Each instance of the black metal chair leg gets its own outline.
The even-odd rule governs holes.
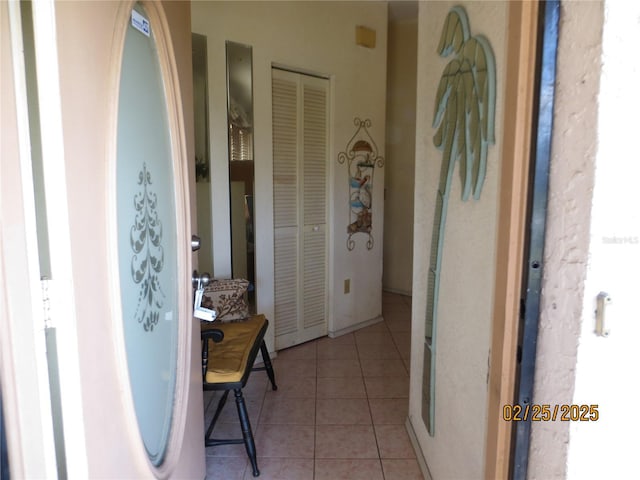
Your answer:
[[[277,386],[275,382],[275,375],[266,344],[263,339],[260,347],[263,361],[267,374],[272,386],[272,390],[277,390]]]
[[[227,390],[223,392],[222,396],[219,401],[215,412],[213,418],[208,427],[205,438],[205,446],[212,446],[207,444],[207,440],[208,441],[212,433],[216,423],[223,409],[227,399],[229,391]]]
[[[256,477],[260,475],[260,471],[258,470],[256,454],[256,449],[251,427],[245,403],[242,392],[242,389],[238,388],[239,389],[234,389],[237,408],[242,431],[244,441],[246,450],[252,465],[253,472],[253,476]]]

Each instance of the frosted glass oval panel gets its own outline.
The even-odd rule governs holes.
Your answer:
[[[178,328],[177,241],[174,177],[166,99],[153,29],[142,6],[136,4],[126,34],[120,83],[117,136],[117,206],[119,273],[126,352],[133,399],[140,433],[150,459],[154,465],[160,465],[164,459],[170,431],[175,391]]]

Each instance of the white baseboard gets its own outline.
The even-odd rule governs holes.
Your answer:
[[[429,470],[428,466],[418,442],[417,437],[414,430],[409,417],[407,417],[405,424],[406,429],[411,442],[415,452],[416,458],[425,480],[433,480]]]
[[[398,294],[411,297],[412,295],[412,291],[406,291],[404,290],[391,288],[383,287],[383,292],[395,294]]]
[[[384,320],[383,316],[379,316],[372,319],[364,321],[359,323],[339,330],[333,331],[328,332],[328,336],[331,338],[335,338],[360,329],[368,326],[376,324]]]

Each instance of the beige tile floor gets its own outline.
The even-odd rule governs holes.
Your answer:
[[[335,339],[323,338],[279,352],[274,362],[278,391],[271,391],[265,372],[254,372],[244,390],[256,443],[261,480],[296,480],[402,480],[423,479],[404,426],[408,407],[411,298],[405,296],[383,293],[383,314],[385,321]],[[207,479],[237,480],[253,478],[243,445],[207,447]],[[230,398],[214,432],[214,437],[241,437],[234,400]],[[207,392],[205,396],[206,420],[210,419],[217,403],[214,394]]]

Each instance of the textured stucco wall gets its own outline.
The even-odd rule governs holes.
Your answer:
[[[597,146],[597,104],[600,80],[603,7],[601,2],[562,2],[559,35],[556,89],[547,224],[544,259],[544,269],[533,403],[540,404],[571,404],[573,399],[578,342],[582,324],[584,287],[588,261],[591,210],[594,180],[594,169]],[[528,478],[549,480],[565,478],[570,426],[568,422],[534,422],[532,426]]]
[[[640,397],[638,342],[640,335],[640,317],[637,300],[640,289],[640,211],[638,199],[638,180],[640,173],[637,150],[638,133],[637,108],[640,104],[640,63],[628,59],[633,58],[640,42],[640,2],[620,2],[616,0],[605,0],[604,5],[604,20],[602,46],[602,70],[598,100],[598,144],[595,167],[595,180],[590,231],[589,260],[584,291],[582,326],[579,340],[573,405],[598,405],[599,419],[595,422],[571,422],[567,474],[567,479],[602,478],[628,478],[638,473],[638,432],[640,428],[640,417],[634,414],[635,399]],[[613,300],[606,308],[605,325],[610,334],[605,337],[594,334],[597,295],[603,291]]]

